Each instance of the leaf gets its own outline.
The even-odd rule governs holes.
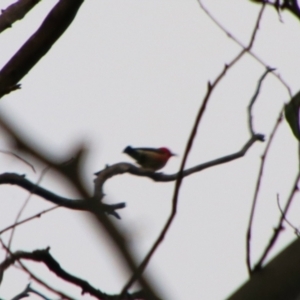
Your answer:
[[[286,119],[290,126],[296,138],[300,141],[300,124],[299,120],[300,106],[300,90],[291,100],[288,104],[285,105],[285,115]]]

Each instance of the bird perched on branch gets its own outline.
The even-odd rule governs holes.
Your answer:
[[[136,160],[136,161],[141,167],[152,171],[156,171],[164,167],[171,156],[177,156],[168,149],[164,147],[160,148],[132,148],[131,146],[127,146],[124,150],[123,152],[127,154]]]

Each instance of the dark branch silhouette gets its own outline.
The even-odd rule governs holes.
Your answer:
[[[212,83],[208,82],[207,92],[204,97],[201,105],[197,114],[196,118],[186,145],[186,147],[180,167],[176,181],[174,191],[172,202],[172,207],[170,215],[167,220],[161,232],[151,248],[136,271],[134,272],[129,280],[124,287],[121,294],[123,296],[126,292],[132,285],[143,273],[151,258],[160,244],[161,244],[173,221],[176,215],[177,211],[178,197],[183,178],[183,172],[187,158],[192,148],[196,135],[198,128],[203,116],[208,102],[210,98],[213,91],[224,77],[229,69],[236,64],[247,51],[244,49],[234,57],[230,62],[231,63],[225,65],[223,69],[220,73]],[[258,15],[247,49],[251,49],[255,40],[256,34],[258,30],[265,6],[263,5]],[[254,135],[250,138],[259,139],[263,139],[262,135]],[[252,142],[249,144],[252,145]],[[250,132],[254,132],[253,130]],[[251,108],[250,111],[251,114]]]
[[[184,170],[186,160],[191,150],[199,125],[212,92],[219,82],[226,74],[229,68],[239,61],[244,54],[248,53],[261,63],[266,66],[251,50],[258,30],[260,21],[266,4],[274,6],[278,11],[285,9],[289,10],[300,19],[300,11],[296,0],[271,1],[261,0],[253,0],[262,4],[248,47],[244,46],[221,26],[216,22],[226,33],[242,47],[242,51],[227,65],[223,69],[213,83],[208,83],[208,88],[190,134],[179,172],[170,175],[148,171],[127,163],[119,163],[108,167],[96,174],[94,196],[89,196],[80,179],[79,163],[84,149],[79,149],[71,163],[62,164],[52,160],[32,146],[20,135],[0,116],[0,125],[9,133],[16,143],[16,149],[30,154],[50,166],[70,180],[81,194],[82,199],[70,199],[62,197],[27,180],[24,175],[9,173],[0,174],[0,184],[9,184],[16,185],[61,207],[89,212],[93,215],[97,230],[102,226],[114,242],[116,247],[122,255],[132,273],[132,276],[119,295],[108,295],[94,288],[87,282],[64,271],[59,264],[50,254],[48,249],[29,252],[22,251],[11,253],[8,246],[4,246],[9,256],[0,265],[0,278],[2,278],[4,271],[17,261],[26,272],[34,279],[60,296],[69,299],[73,299],[68,296],[54,290],[33,274],[22,264],[21,260],[26,259],[44,263],[49,269],[62,279],[74,284],[81,288],[83,294],[87,293],[101,300],[108,299],[158,299],[150,283],[143,278],[143,273],[152,256],[163,240],[173,221],[177,211],[178,195],[183,178],[208,168],[232,161],[244,156],[255,142],[264,140],[263,135],[254,133],[252,121],[252,106],[258,94],[254,96],[249,106],[249,123],[251,138],[238,152]],[[109,219],[105,214],[109,214],[120,218],[116,210],[126,207],[124,203],[110,205],[102,203],[104,195],[103,188],[104,183],[111,177],[125,173],[148,178],[158,182],[165,182],[176,181],[172,204],[172,210],[163,229],[150,250],[138,268],[133,255],[128,246],[125,237]],[[20,87],[19,82],[50,49],[72,22],[84,0],[60,0],[51,11],[38,29],[3,68],[0,72],[0,97]],[[294,243],[287,250],[264,268],[264,272],[255,272],[249,281],[250,290],[242,289],[247,292],[241,297],[238,291],[232,299],[258,299],[255,293],[267,287],[272,299],[279,294],[286,300],[294,300],[298,295],[299,275],[299,243]],[[0,17],[0,32],[8,28],[17,20],[23,18],[40,0],[20,0],[3,11]],[[298,181],[300,177],[299,173],[290,197],[282,214],[278,225],[270,242],[254,270],[259,271],[262,267],[265,259],[275,243],[282,228],[282,224],[296,190]],[[247,266],[251,273],[250,249],[251,227],[257,195],[255,194],[247,239]],[[137,279],[141,282],[142,290],[134,293],[128,293],[128,290]],[[3,229],[0,233],[32,219],[34,216]],[[29,285],[23,293],[16,296],[16,300],[26,296],[30,290]],[[266,151],[265,151],[257,186],[258,193]],[[291,271],[295,272],[298,276],[290,276]],[[289,87],[277,76],[290,92]],[[205,10],[200,0],[199,5]],[[277,279],[278,285],[273,289]]]
[[[271,133],[267,144],[263,154],[262,156],[260,168],[257,180],[254,194],[250,213],[246,237],[246,263],[249,275],[251,275],[253,270],[252,271],[251,260],[251,245],[252,231],[252,227],[256,205],[258,200],[258,196],[260,189],[261,182],[263,174],[266,158],[272,142],[276,132],[282,120],[282,109],[281,111],[273,129]]]
[[[26,179],[25,175],[21,175],[13,173],[4,173],[0,175],[0,184],[8,184],[17,185],[28,191],[45,199],[57,205],[70,209],[88,211],[90,208],[88,200],[78,199],[71,199],[59,196],[54,193],[35,184]],[[109,167],[98,173],[97,177],[95,180],[95,191],[94,198],[95,198],[101,201],[104,194],[102,191],[103,185],[107,179],[113,176],[128,173],[139,176],[147,177],[159,182],[165,182],[177,180],[179,173],[169,175],[161,173],[156,173],[140,168],[128,163],[119,163]],[[211,167],[226,163],[244,156],[250,147],[257,141],[263,141],[263,136],[258,134],[251,137],[250,139],[240,151],[196,166],[183,171],[182,176],[184,177]],[[119,203],[110,205],[99,202],[104,212],[119,217],[115,210],[120,209],[125,207],[125,203]]]
[[[11,255],[0,264],[0,277],[3,277],[3,272],[11,266],[16,262],[23,259],[30,260],[37,262],[41,262],[45,264],[51,272],[55,273],[57,276],[65,281],[73,284],[77,286],[81,289],[81,295],[88,294],[95,297],[100,300],[123,300],[132,299],[130,300],[139,299],[143,295],[143,291],[139,291],[134,293],[128,294],[122,299],[119,298],[119,295],[111,295],[104,293],[90,285],[87,281],[81,279],[69,273],[62,269],[60,265],[52,256],[49,252],[49,248],[41,250],[37,250],[30,252],[20,251],[11,253]],[[26,291],[29,292],[28,288]]]
[[[7,231],[12,229],[22,224],[37,218],[39,218],[44,214],[60,207],[61,206],[55,206],[48,209],[42,211],[30,217],[18,222],[13,224],[9,226],[8,226],[0,231],[0,235]]]
[[[30,296],[30,293],[35,294],[39,296],[45,300],[52,300],[36,290],[32,288],[31,287],[30,283],[29,283],[24,290],[24,291],[17,295],[13,298],[10,300],[19,300],[27,297]]]
[[[3,130],[5,130],[15,143],[15,148],[20,151],[24,152],[33,156],[40,161],[57,171],[70,181],[75,190],[81,194],[84,198],[90,200],[86,202],[88,210],[95,217],[91,219],[97,233],[104,229],[115,245],[118,252],[119,252],[126,263],[128,268],[133,272],[135,272],[137,265],[134,257],[127,243],[123,233],[109,220],[105,214],[109,213],[117,217],[115,210],[124,207],[125,203],[116,204],[116,207],[111,207],[106,204],[99,203],[98,197],[90,197],[82,183],[79,170],[79,166],[82,155],[85,150],[83,147],[79,148],[72,157],[74,158],[69,162],[71,163],[59,162],[50,158],[44,153],[42,151],[38,151],[36,146],[33,146],[30,141],[26,140],[24,137],[7,119],[0,113],[0,125]],[[145,280],[142,275],[139,280],[145,294],[145,299],[148,297],[155,299],[157,298],[149,280]],[[60,197],[57,200],[64,202],[68,205],[70,204],[66,201],[72,200]],[[46,193],[51,199],[45,199],[52,202],[52,197],[57,195],[50,193]],[[38,277],[34,279],[40,282]]]
[[[267,69],[259,80],[257,86],[257,88],[252,98],[248,107],[248,118],[250,134],[254,136],[255,132],[253,128],[253,122],[252,109],[255,102],[260,92],[260,91],[263,81],[269,73],[274,71],[276,69],[272,68],[267,68]]]
[[[59,196],[31,182],[25,178],[25,175],[20,175],[13,173],[5,173],[0,175],[0,184],[8,184],[17,185],[28,191],[45,199],[55,204],[63,207],[72,209],[76,210],[89,211],[93,211],[93,207],[91,207],[91,202],[95,202],[94,198],[86,199],[71,199]],[[119,217],[115,210],[120,209],[125,207],[124,203],[111,204],[113,205],[97,202],[101,210],[105,213],[113,215]]]
[[[95,197],[100,198],[104,195],[103,190],[103,186],[106,180],[114,176],[122,174],[127,173],[138,176],[145,177],[157,182],[168,182],[177,180],[179,176],[179,172],[172,174],[165,174],[163,173],[150,171],[146,169],[141,168],[129,163],[118,163],[107,167],[104,169],[94,174],[98,177],[94,180],[95,184],[95,189],[94,193]],[[241,150],[232,154],[212,160],[182,171],[182,178],[186,177],[193,174],[204,170],[208,168],[227,163],[236,159],[243,157],[253,144],[258,141],[263,142],[264,140],[264,136],[260,134],[254,134],[249,140],[242,148]]]
[[[279,210],[281,214],[284,219],[284,220],[294,231],[294,232],[297,236],[298,237],[300,236],[300,232],[299,229],[295,226],[288,220],[284,214],[284,213],[280,205],[280,201],[279,194],[277,194],[277,203]]]
[[[198,3],[201,8],[212,21],[231,39],[242,48],[260,64],[266,68],[267,70],[269,67],[267,63],[266,63],[257,55],[250,49],[247,47],[235,36],[220,23],[218,19],[213,16],[210,12],[203,4],[201,0],[197,0]],[[272,73],[284,86],[287,90],[290,97],[292,97],[292,94],[291,89],[287,83],[281,78],[280,74],[273,72]]]
[[[65,31],[72,22],[76,15],[78,10],[83,2],[83,0],[60,0],[53,8],[45,19],[40,27],[25,43],[19,50],[2,69],[0,72],[0,98],[4,95],[19,87],[18,83],[50,49],[53,45]]]
[[[14,153],[10,151],[0,150],[0,153],[7,155],[10,155],[15,157],[19,160],[23,162],[27,165],[32,169],[35,174],[36,172],[36,171],[33,165],[26,160],[15,153]]]
[[[15,2],[5,9],[1,11],[0,20],[0,33],[5,30],[12,27],[12,24],[17,21],[22,19],[40,0],[20,0],[16,2]]]

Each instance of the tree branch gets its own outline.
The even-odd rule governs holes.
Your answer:
[[[19,87],[17,84],[31,69],[50,49],[53,45],[65,31],[72,22],[75,17],[77,12],[84,0],[60,0],[53,8],[45,19],[40,27],[25,43],[19,50],[2,69],[0,72],[0,97]]]
[[[47,266],[49,270],[55,274],[60,278],[68,282],[77,286],[82,290],[81,295],[88,294],[95,297],[100,300],[121,300],[118,295],[109,295],[100,291],[92,286],[86,281],[79,278],[69,273],[62,269],[60,265],[52,256],[49,252],[49,248],[41,250],[36,250],[32,252],[18,251],[14,253],[11,253],[9,257],[3,261],[0,265],[0,277],[2,277],[4,272],[12,265],[17,261],[25,259],[43,263]],[[131,299],[131,300],[138,299],[143,299],[143,291],[139,291],[134,293],[126,295],[122,300]],[[29,292],[28,288],[26,291]]]
[[[262,85],[262,83],[265,78],[268,74],[269,73],[274,71],[276,69],[272,68],[267,68],[267,69],[261,77],[258,82],[256,91],[251,99],[250,103],[248,107],[248,122],[249,128],[251,135],[254,135],[255,133],[253,127],[253,123],[252,118],[253,120],[252,113],[252,109],[255,102],[260,92],[260,89]]]
[[[223,69],[220,73],[215,79],[212,83],[208,82],[207,91],[203,99],[203,101],[196,116],[191,132],[188,139],[183,157],[178,174],[175,185],[174,192],[172,200],[172,207],[171,212],[161,232],[151,248],[136,271],[134,272],[129,280],[124,287],[121,294],[122,296],[131,286],[143,273],[151,258],[160,244],[161,244],[172,223],[175,218],[177,212],[178,198],[179,192],[183,179],[183,171],[189,154],[192,148],[197,131],[200,124],[203,116],[206,109],[206,105],[211,97],[212,93],[217,86],[220,81],[224,78],[228,70],[239,61],[239,60],[247,51],[244,49],[232,59],[228,65],[226,64]],[[251,49],[254,42],[257,31],[258,30],[260,21],[262,17],[265,6],[262,6],[257,18],[251,37],[249,44],[247,49]],[[259,134],[260,138],[263,137]]]
[[[257,201],[264,169],[264,167],[267,155],[276,132],[282,120],[282,110],[281,110],[274,127],[271,133],[267,144],[261,159],[261,163],[259,172],[257,180],[254,194],[250,213],[246,237],[246,263],[249,275],[251,275],[253,270],[252,271],[251,260],[251,249],[252,227]]]
[[[12,27],[12,24],[17,21],[22,19],[40,0],[20,0],[16,2],[15,2],[5,9],[1,11],[0,20],[0,33],[9,28]]]
[[[1,235],[5,232],[14,228],[20,225],[36,218],[39,218],[44,214],[58,208],[59,206],[55,206],[48,209],[42,211],[30,217],[18,222],[13,224],[9,226],[8,226],[0,231],[0,235]]]
[[[93,198],[89,199],[71,199],[62,197],[55,194],[31,182],[25,178],[25,175],[20,175],[13,173],[4,173],[0,175],[0,184],[8,184],[17,185],[28,191],[45,199],[46,200],[63,207],[76,210],[89,211],[93,211],[94,205],[91,209],[91,202],[95,202]],[[125,207],[125,203],[119,203],[111,205],[102,203],[98,201],[96,205],[105,213],[113,215],[118,218],[120,216],[114,211]]]
[[[31,142],[25,139],[24,136],[0,113],[0,127],[7,132],[8,135],[12,138],[15,143],[15,148],[21,151],[29,154],[60,173],[73,184],[74,189],[82,195],[84,199],[89,199],[88,204],[89,211],[93,214],[94,218],[91,218],[95,227],[95,232],[99,233],[102,227],[115,244],[117,249],[126,263],[129,269],[133,272],[136,270],[136,262],[127,243],[123,233],[120,232],[117,228],[104,213],[104,208],[106,213],[114,214],[117,217],[115,209],[122,208],[126,205],[122,203],[109,206],[107,204],[99,203],[99,199],[95,197],[90,198],[88,192],[82,183],[80,173],[80,161],[85,150],[82,146],[73,156],[74,158],[69,164],[63,163],[63,164],[56,161],[48,156],[42,151],[37,150],[38,147]],[[153,288],[149,280],[145,280],[142,275],[139,280],[146,298],[157,299]]]
[[[119,163],[109,166],[102,170],[96,173],[97,177],[94,181],[95,183],[95,189],[94,194],[97,198],[104,194],[102,190],[104,184],[106,180],[114,176],[123,174],[128,173],[134,175],[143,177],[147,177],[157,182],[168,182],[177,180],[179,176],[179,172],[170,175],[161,173],[154,172],[141,168],[129,163]],[[226,163],[242,157],[243,157],[253,144],[257,141],[264,142],[264,136],[260,134],[254,134],[249,140],[242,148],[241,150],[232,154],[219,158],[213,160],[193,167],[182,171],[182,176],[183,178],[195,173],[199,172],[205,169]]]
[[[242,48],[260,64],[266,68],[267,69],[270,67],[248,47],[247,47],[235,36],[230,32],[220,23],[218,19],[213,16],[210,12],[203,4],[201,0],[198,0],[198,3],[201,8],[212,21],[231,39]],[[271,73],[284,85],[287,90],[290,97],[292,97],[292,94],[291,89],[285,81],[281,78],[280,74],[278,74],[274,72]],[[262,0],[261,4],[262,3],[266,4],[268,3],[264,2],[266,0]],[[249,0],[252,1],[254,0]]]

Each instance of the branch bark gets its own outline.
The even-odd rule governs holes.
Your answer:
[[[131,299],[131,300],[138,299],[144,299],[143,295],[143,291],[139,291],[131,294],[126,295],[126,297],[120,299],[118,295],[109,295],[97,289],[92,286],[86,281],[79,278],[69,273],[62,269],[60,265],[52,256],[49,252],[49,248],[41,250],[36,250],[32,252],[18,251],[12,254],[0,264],[0,278],[2,278],[5,271],[6,270],[17,261],[25,259],[30,260],[37,262],[41,262],[45,264],[51,272],[55,273],[58,277],[66,281],[79,287],[82,291],[82,295],[89,294],[95,297],[100,300],[122,300]]]
[[[0,33],[5,30],[11,27],[13,23],[17,21],[22,19],[40,0],[20,0],[15,3],[12,4],[4,10],[1,11],[0,20]]]
[[[18,83],[31,69],[50,49],[53,45],[71,24],[84,0],[60,0],[53,8],[45,19],[40,27],[25,43],[19,50],[2,69],[0,72],[0,98],[19,87]]]
[[[58,205],[71,209],[78,210],[93,212],[95,205],[101,210],[105,213],[113,215],[118,218],[120,218],[115,210],[120,209],[125,207],[125,203],[119,203],[111,205],[102,203],[99,201],[95,201],[95,198],[85,199],[72,199],[61,197],[33,183],[26,179],[24,175],[20,175],[13,173],[4,173],[0,175],[0,184],[8,184],[17,185],[28,191],[45,199],[46,200]]]
[[[103,190],[103,186],[106,181],[110,178],[114,176],[123,174],[128,173],[134,175],[143,177],[147,177],[157,182],[168,182],[178,180],[179,172],[170,175],[161,173],[154,172],[141,168],[129,163],[119,163],[109,166],[94,174],[98,177],[94,181],[95,184],[94,197],[100,198],[104,195]],[[205,169],[226,163],[239,158],[243,157],[253,144],[257,141],[264,141],[264,136],[260,134],[254,134],[246,143],[241,150],[235,153],[198,165],[194,167],[187,169],[183,171],[181,176],[183,178],[197,172],[199,172]]]

